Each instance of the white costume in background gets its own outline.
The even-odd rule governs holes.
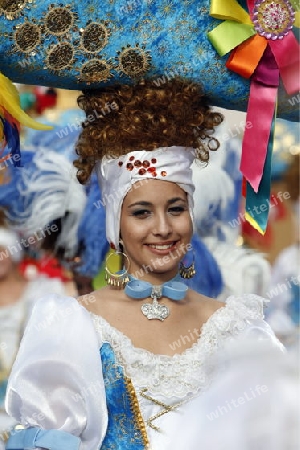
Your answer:
[[[1,371],[11,367],[18,351],[21,338],[35,302],[39,298],[46,292],[56,293],[62,295],[65,293],[63,284],[60,280],[43,277],[39,277],[32,281],[29,281],[21,298],[15,303],[0,307],[0,367]],[[0,450],[1,448],[1,435],[15,423],[15,420],[8,416],[4,408],[4,394],[5,380],[3,380],[0,401]]]
[[[267,295],[270,300],[270,307],[267,312],[266,319],[276,334],[287,343],[297,334],[297,325],[293,320],[290,308],[292,302],[300,302],[299,294],[300,274],[300,245],[295,243],[282,251],[276,260],[273,266],[271,280]]]
[[[71,449],[90,450],[114,448],[119,450],[145,448],[153,450],[211,450],[211,447],[203,447],[201,431],[211,420],[205,415],[206,399],[215,380],[222,375],[222,367],[214,369],[210,359],[228,343],[238,341],[242,344],[249,338],[266,341],[273,348],[282,348],[270,328],[263,319],[263,299],[254,294],[238,297],[229,297],[223,307],[216,311],[203,326],[200,337],[190,348],[180,353],[181,335],[177,342],[172,344],[179,352],[174,356],[155,355],[148,351],[134,347],[129,339],[104,319],[89,312],[70,297],[50,296],[37,302],[25,333],[9,382],[6,406],[10,414],[26,427],[35,426],[48,430],[61,430],[79,438],[78,443]],[[138,432],[121,422],[127,418],[127,412],[117,409],[115,413],[120,416],[115,428],[109,423],[107,409],[118,383],[122,377],[134,387],[138,408],[143,421],[139,421],[141,436],[145,431],[150,445],[141,447],[135,445],[110,447],[112,441],[104,439],[107,432],[112,440],[122,431],[134,441]],[[126,395],[135,395],[130,388]],[[116,396],[123,396],[121,390]]]

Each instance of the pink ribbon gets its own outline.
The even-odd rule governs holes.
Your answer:
[[[267,151],[272,121],[275,109],[279,80],[279,70],[271,49],[267,47],[264,54],[255,71],[251,80],[250,91],[246,121],[253,126],[245,128],[242,151],[240,170],[256,192],[258,191],[259,185],[262,177]]]
[[[299,68],[300,64],[299,51],[299,45],[297,40],[291,30],[283,39],[279,40],[270,40],[268,41],[275,58],[276,62],[278,66],[283,83],[288,94],[293,94],[297,93],[300,89],[300,85]]]

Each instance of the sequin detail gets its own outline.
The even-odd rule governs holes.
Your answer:
[[[292,29],[295,18],[295,12],[291,4],[288,0],[279,0],[275,1],[269,0],[257,0],[254,7],[253,21],[256,32],[267,39],[273,39],[271,40],[282,39]]]
[[[144,75],[148,71],[149,67],[149,61],[150,57],[148,53],[137,45],[133,48],[131,47],[125,48],[120,52],[118,60],[119,64],[117,69],[122,72],[126,75],[133,78],[139,76]]]
[[[149,68],[150,54],[137,44],[134,48],[129,45],[124,48],[114,50],[115,56],[106,57],[101,53],[108,45],[111,32],[109,21],[96,21],[88,20],[84,26],[79,26],[80,18],[76,6],[59,4],[50,4],[43,15],[39,20],[32,18],[14,27],[15,31],[6,34],[14,43],[11,49],[11,53],[18,53],[33,56],[39,55],[39,60],[36,60],[36,64],[40,65],[40,69],[45,69],[61,77],[61,71],[72,71],[78,60],[85,60],[77,70],[78,74],[76,77],[78,82],[93,83],[106,82],[111,78],[122,73],[129,77],[135,78],[144,75]],[[5,14],[7,18],[14,19],[23,14],[21,10],[34,0],[15,1],[3,0],[0,9],[0,15]],[[118,63],[111,62],[114,58]],[[44,58],[42,61],[41,54]]]
[[[28,5],[26,4],[32,3],[32,0],[1,0],[0,5],[0,15],[5,15],[5,17],[9,20],[13,20],[18,17],[22,14],[22,10]]]
[[[81,69],[79,79],[81,81],[85,81],[90,83],[95,82],[106,81],[112,77],[111,70],[111,66],[105,60],[101,60],[96,58],[94,58],[83,64]]]
[[[73,27],[75,19],[75,14],[66,7],[54,7],[47,13],[44,24],[47,32],[56,36],[61,36],[68,32]]]
[[[27,22],[23,24],[16,26],[16,30],[14,36],[15,44],[17,49],[22,52],[27,54],[32,52],[41,41],[41,34],[40,29],[37,25]]]
[[[49,51],[46,62],[48,68],[54,71],[58,71],[69,68],[72,64],[74,60],[74,53],[73,46],[69,43],[56,44],[50,51]]]
[[[98,53],[106,46],[108,42],[109,32],[108,27],[101,23],[94,22],[87,25],[87,27],[83,30],[81,38],[81,45],[84,50],[88,53]]]

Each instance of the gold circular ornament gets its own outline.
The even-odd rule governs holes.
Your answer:
[[[73,61],[74,55],[74,51],[73,46],[69,43],[61,43],[52,47],[48,53],[47,57],[46,62],[47,67],[51,70],[57,71],[69,68]]]
[[[29,53],[33,51],[41,42],[41,31],[39,26],[28,22],[23,23],[25,24],[15,26],[17,27],[13,37],[14,42],[17,50],[24,53]]]
[[[21,14],[22,11],[26,6],[28,2],[29,4],[28,0],[1,0],[0,3],[0,16],[1,14],[5,15],[8,20],[12,20],[16,18]]]
[[[75,19],[75,15],[69,8],[65,7],[53,7],[47,14],[44,23],[47,32],[53,35],[58,36],[64,35],[66,33],[73,27]]]
[[[82,32],[81,39],[81,45],[82,49],[88,53],[97,53],[101,51],[107,44],[109,35],[109,29],[102,23],[92,22],[85,27]]]
[[[110,71],[111,67],[108,63],[104,60],[93,58],[87,62],[83,64],[83,65],[80,71],[80,81],[84,81],[93,83],[94,82],[104,82],[108,80],[112,76]]]
[[[295,12],[291,3],[287,0],[256,0],[253,12],[253,24],[258,34],[272,40],[283,39],[285,35],[287,35],[292,28],[295,20]]]
[[[117,251],[113,253],[109,253],[106,259],[105,270],[105,280],[109,286],[110,286],[115,289],[124,289],[124,288],[129,281],[130,279],[128,273],[129,268],[130,266],[130,262],[128,257],[125,253]],[[127,265],[127,269],[126,267],[113,273],[109,268],[108,266],[108,262],[111,257],[111,256],[116,257],[116,256],[120,257],[125,261],[126,259]]]
[[[137,45],[135,48],[129,46],[121,51],[118,58],[119,64],[119,70],[123,72],[126,75],[130,77],[137,77],[145,74],[148,70],[150,65],[149,62],[150,57],[148,53]]]

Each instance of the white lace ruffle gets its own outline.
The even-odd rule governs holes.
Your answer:
[[[134,347],[130,339],[121,332],[112,326],[102,317],[92,314],[93,319],[98,336],[100,346],[105,342],[109,343],[114,350],[118,363],[123,367],[126,374],[132,381],[136,389],[146,388],[151,394],[171,398],[183,398],[190,394],[194,394],[206,388],[212,380],[209,364],[205,364],[209,356],[229,339],[236,337],[242,331],[251,326],[251,322],[259,319],[263,322],[263,313],[264,299],[252,294],[239,297],[232,296],[227,299],[226,304],[215,312],[202,327],[198,340],[189,348],[182,353],[171,356],[154,354],[146,350]]]

